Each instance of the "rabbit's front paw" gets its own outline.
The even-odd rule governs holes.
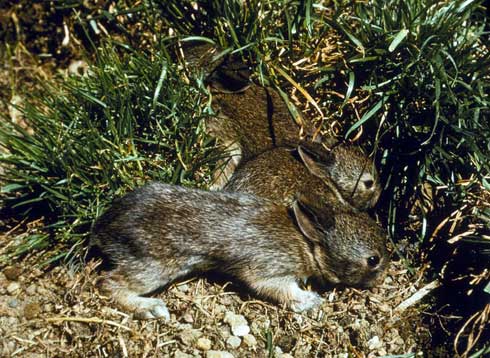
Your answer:
[[[166,320],[170,320],[170,315],[168,310],[164,302],[160,299],[154,298],[138,297],[138,307],[134,314],[134,318],[142,320],[154,319],[158,319],[162,318]]]
[[[302,290],[296,294],[291,305],[291,309],[295,312],[301,312],[309,310],[318,306],[322,304],[324,300],[322,299],[320,295],[314,292]]]

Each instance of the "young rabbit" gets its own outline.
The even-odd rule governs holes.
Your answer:
[[[361,163],[365,157],[360,154],[353,159],[356,152],[341,146],[335,147],[330,153],[326,153],[320,144],[304,143],[295,149],[280,147],[270,150],[259,155],[255,158],[240,165],[224,188],[226,191],[245,192],[269,199],[290,206],[298,192],[308,192],[313,197],[322,198],[331,205],[337,204],[364,210],[374,205],[381,190],[371,174],[361,172],[362,167],[352,163]]]
[[[193,68],[200,68],[204,70],[212,95],[212,105],[217,115],[207,120],[206,125],[208,133],[217,138],[228,152],[230,158],[221,164],[216,171],[211,189],[218,190],[224,187],[240,163],[245,163],[252,158],[276,147],[286,147],[295,148],[298,144],[306,142],[323,142],[334,149],[330,151],[317,145],[318,157],[327,160],[322,167],[322,177],[335,185],[342,196],[357,208],[363,210],[375,205],[381,191],[376,170],[371,160],[363,154],[359,148],[342,144],[334,146],[332,141],[316,134],[316,129],[312,123],[300,117],[293,121],[287,106],[277,91],[251,83],[248,78],[249,73],[243,70],[246,66],[238,60],[230,57],[215,58],[221,51],[217,46],[208,44],[190,46],[184,51],[187,62],[193,64]],[[287,175],[291,170],[284,166],[282,175]]]
[[[146,319],[163,317],[169,319],[169,313],[162,300],[143,296],[189,274],[216,270],[234,277],[259,295],[284,304],[298,312],[310,309],[323,302],[317,293],[303,290],[298,283],[312,277],[322,282],[367,287],[372,286],[380,279],[386,266],[385,235],[364,213],[358,214],[351,211],[330,211],[323,208],[306,196],[294,201],[291,208],[245,193],[210,192],[158,183],[153,183],[136,190],[117,200],[95,223],[90,241],[108,261],[111,268],[102,275],[101,287],[112,295],[117,303],[135,313],[135,317]]]
[[[309,123],[304,121],[303,129],[304,139],[300,138],[300,129],[292,119],[285,103],[276,91],[255,85],[251,86],[241,93],[217,93],[213,95],[213,105],[218,112],[217,116],[208,120],[206,124],[209,133],[231,149],[232,159],[224,169],[213,185],[213,189],[219,189],[224,186],[240,163],[245,163],[249,160],[271,149],[279,147],[287,147],[294,148],[301,143],[310,143],[315,146],[318,157],[327,160],[323,165],[323,175],[331,180],[350,203],[361,210],[374,206],[380,194],[380,188],[377,172],[371,160],[363,154],[358,147],[342,144],[333,146],[330,151],[312,141],[316,129]],[[287,175],[289,168],[283,167],[283,175]],[[326,141],[322,137],[318,136],[316,142]]]

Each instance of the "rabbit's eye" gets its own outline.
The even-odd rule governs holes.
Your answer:
[[[374,268],[379,264],[380,260],[379,256],[375,255],[370,257],[369,257],[367,261],[369,266],[372,268]]]
[[[370,179],[368,180],[366,180],[363,182],[365,187],[367,188],[365,189],[371,189],[373,187],[374,183],[374,181]]]

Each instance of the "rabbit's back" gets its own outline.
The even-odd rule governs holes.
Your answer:
[[[243,192],[259,196],[286,205],[291,205],[299,192],[308,193],[314,197],[320,199],[329,206],[335,206],[337,202],[336,196],[324,181],[320,178],[310,173],[306,166],[302,163],[296,151],[288,148],[281,147],[264,153],[253,159],[239,166],[230,180],[225,187],[224,190],[232,192]]]
[[[258,254],[262,255],[277,254],[281,247],[287,246],[286,238],[297,231],[288,216],[287,209],[266,200],[242,193],[219,193],[187,188],[159,183],[153,183],[137,189],[116,201],[98,220],[92,231],[92,243],[111,255],[115,261],[123,261],[130,257],[134,260],[147,257],[161,258],[198,256],[205,252],[209,261],[215,257],[225,261],[228,257],[236,257],[241,250],[248,255]],[[276,240],[267,238],[273,230]]]

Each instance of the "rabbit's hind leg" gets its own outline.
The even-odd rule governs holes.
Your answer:
[[[143,297],[142,295],[148,294],[167,284],[169,280],[159,268],[151,265],[140,265],[134,266],[130,269],[120,267],[104,273],[99,284],[101,290],[108,293],[118,305],[125,309],[134,313],[134,318],[139,319],[156,319],[163,318],[167,320],[170,319],[169,312],[164,302],[158,298]]]

